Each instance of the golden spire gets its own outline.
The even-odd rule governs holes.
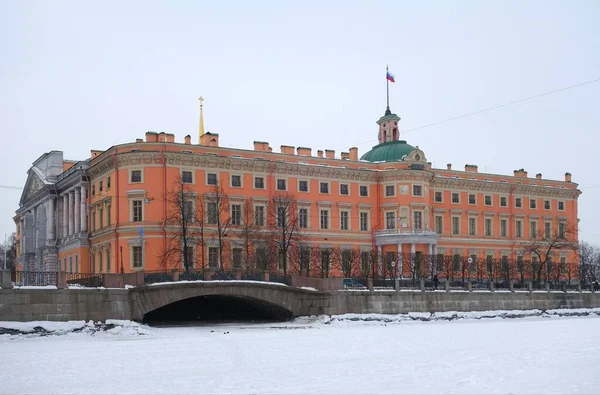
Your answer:
[[[203,118],[203,102],[204,100],[202,96],[199,98],[200,106],[199,126],[199,139],[198,143],[200,144],[200,141],[201,137],[205,134]]]

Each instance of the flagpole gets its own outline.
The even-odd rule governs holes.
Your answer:
[[[388,67],[388,65],[386,65],[386,90],[387,106],[386,108],[389,112],[389,80],[387,77],[387,73],[389,72]]]

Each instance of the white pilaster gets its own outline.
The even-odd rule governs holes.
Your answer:
[[[67,209],[68,229],[68,234],[69,236],[73,234],[73,199],[74,201],[72,192],[68,192],[67,197],[68,202],[67,205]]]
[[[68,227],[67,229],[68,223],[68,199],[66,194],[62,194],[63,210],[63,220],[61,228],[62,229],[62,233],[61,238],[66,238],[68,235]]]
[[[81,212],[80,207],[81,207],[80,196],[80,189],[76,188],[74,192],[74,210],[73,208],[74,216],[74,233],[79,233],[80,231],[80,216]]]
[[[38,245],[38,208],[37,206],[32,210],[33,216],[33,229],[32,233],[33,237],[33,245],[34,249],[37,249]]]
[[[397,261],[398,267],[398,278],[402,278],[403,274],[403,254],[402,256],[403,243],[398,243],[398,263]]]
[[[46,240],[50,240],[51,238],[51,226],[52,224],[50,216],[51,208],[51,198],[44,202],[44,204],[46,212]]]
[[[80,209],[79,207],[80,213],[80,226],[81,232],[86,232],[87,230],[87,191],[86,186],[82,186],[80,192],[81,196]]]
[[[23,254],[25,253],[25,237],[26,239],[25,232],[25,220],[24,216],[20,218],[21,227],[20,230],[21,234],[20,247],[20,253]]]

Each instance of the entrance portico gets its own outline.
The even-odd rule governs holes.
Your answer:
[[[405,244],[410,245],[410,253],[412,257],[419,252],[428,254],[430,256],[435,256],[437,253],[437,247],[439,236],[436,232],[428,229],[397,228],[399,229],[388,229],[380,230],[375,232],[375,241],[378,251],[378,274],[382,276],[383,270],[383,266],[384,246],[391,245],[397,246],[398,262],[397,261],[399,278],[403,273],[403,260],[402,258]],[[417,245],[427,245],[427,251],[417,251]]]

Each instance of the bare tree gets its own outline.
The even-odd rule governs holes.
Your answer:
[[[521,255],[517,258],[516,265],[516,273],[517,273],[520,280],[521,286],[524,286],[525,274],[530,271],[530,262],[523,259]]]
[[[6,241],[6,242],[0,245],[0,259],[2,263],[0,265],[0,269],[4,268],[7,270],[11,270],[17,266],[15,261],[16,257],[16,233],[13,232]]]
[[[193,268],[194,264],[194,248],[198,242],[203,242],[203,219],[198,215],[201,210],[201,200],[198,199],[197,194],[192,191],[191,186],[179,176],[174,182],[170,191],[167,192],[164,198],[167,204],[167,215],[165,220],[165,224],[167,229],[167,242],[165,250],[161,253],[161,265],[167,269],[171,263],[171,267],[175,267],[182,263],[186,272]]]
[[[356,248],[347,248],[341,250],[341,258],[340,267],[341,271],[345,277],[349,278],[353,277],[357,277],[361,272],[361,256],[360,251]]]
[[[238,232],[237,234],[242,243],[243,252],[242,257],[242,266],[245,271],[249,271],[254,261],[254,250],[253,246],[260,240],[264,238],[259,225],[255,220],[255,214],[253,205],[251,199],[247,197],[242,208],[241,223],[237,226]]]
[[[292,196],[288,194],[278,194],[272,198],[268,208],[268,216],[267,220],[269,227],[270,239],[277,247],[277,256],[280,261],[284,274],[287,275],[288,265],[288,253],[293,245],[302,245],[303,239],[299,215],[296,199]]]
[[[229,198],[221,186],[215,186],[212,191],[205,196],[206,206],[206,224],[213,227],[218,242],[219,264],[220,269],[223,270],[223,256],[227,238],[231,230],[231,216],[229,204]]]
[[[548,235],[544,231],[540,231],[535,237],[524,243],[521,247],[524,251],[531,254],[533,263],[535,257],[537,261],[532,272],[535,281],[540,281],[544,272],[548,278],[548,265],[552,260],[553,255],[558,251],[564,249],[576,251],[578,245],[576,242],[577,228],[571,225],[566,223],[559,223],[559,229],[555,229],[552,233]]]
[[[577,254],[579,259],[579,278],[582,285],[587,285],[597,281],[598,268],[600,265],[600,249],[596,246],[584,241],[580,243]]]

